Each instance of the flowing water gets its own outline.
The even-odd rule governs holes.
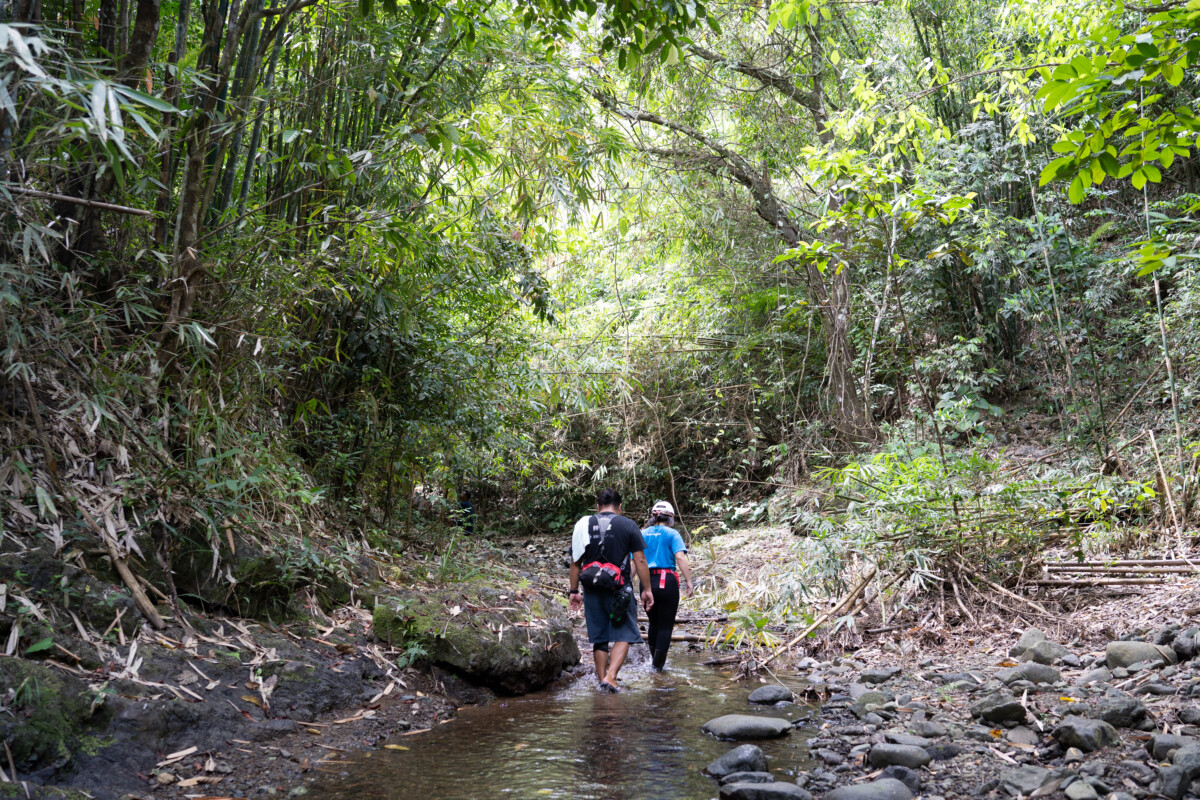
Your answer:
[[[325,766],[335,773],[313,786],[310,797],[347,800],[364,798],[442,800],[512,800],[516,798],[560,798],[564,800],[705,800],[718,797],[717,783],[701,772],[706,764],[735,745],[704,735],[700,726],[713,717],[732,713],[777,716],[799,721],[813,716],[816,709],[798,704],[762,708],[749,705],[745,699],[758,682],[734,681],[729,672],[701,665],[701,656],[673,652],[666,673],[654,674],[646,665],[630,664],[621,673],[624,691],[617,695],[599,694],[590,673],[565,687],[460,710],[459,718],[428,733],[396,739],[407,751],[382,749],[350,756],[343,764]],[[810,764],[805,742],[815,734],[814,725],[805,723],[781,739],[756,743],[769,755],[771,768],[782,781]]]

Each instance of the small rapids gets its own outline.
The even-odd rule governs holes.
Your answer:
[[[705,765],[737,744],[717,740],[700,731],[705,721],[724,714],[761,714],[799,721],[813,717],[817,709],[802,705],[750,706],[745,697],[760,684],[733,680],[730,672],[701,665],[703,656],[673,651],[665,674],[654,674],[647,664],[628,664],[621,674],[624,691],[616,696],[598,693],[590,673],[562,688],[461,709],[459,718],[430,732],[394,740],[408,751],[386,749],[349,755],[344,762],[322,765],[328,776],[314,784],[309,795],[315,798],[360,798],[451,800],[465,799],[560,798],[564,800],[683,800],[716,798],[718,784],[702,772]],[[815,724],[805,723],[781,739],[755,742],[766,752],[779,781],[811,765],[805,742],[815,734]]]

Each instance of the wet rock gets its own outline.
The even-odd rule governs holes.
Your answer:
[[[789,720],[771,717],[732,714],[719,717],[705,723],[701,728],[706,732],[720,739],[737,740],[774,738],[785,735],[792,729]]]
[[[1001,785],[1009,794],[1028,796],[1040,788],[1052,778],[1050,770],[1040,767],[1028,765],[1002,771],[1000,777]]]
[[[859,682],[866,684],[881,684],[902,673],[902,669],[898,667],[889,667],[887,668],[866,670],[859,675]]]
[[[762,704],[767,705],[785,701],[790,703],[793,699],[793,692],[789,689],[783,686],[776,684],[762,686],[754,690],[748,697],[748,702],[755,704]]]
[[[727,775],[719,779],[720,784],[744,782],[751,783],[767,783],[774,782],[775,778],[771,773],[763,771],[739,771]]]
[[[825,748],[819,748],[811,751],[814,756],[815,756],[828,766],[838,766],[845,763],[845,757],[835,751]]]
[[[928,752],[920,747],[909,745],[883,743],[876,745],[871,749],[869,759],[871,766],[877,768],[896,765],[917,769],[928,764],[931,758]]]
[[[1147,642],[1127,641],[1115,641],[1108,644],[1105,651],[1106,664],[1110,669],[1123,668],[1127,669],[1131,666],[1143,662],[1155,663],[1161,666],[1170,663],[1176,663],[1178,658],[1172,648],[1161,645],[1155,645]]]
[[[1053,684],[1063,679],[1061,673],[1056,669],[1043,663],[1028,662],[1018,666],[997,671],[994,677],[1006,684],[1011,684],[1019,680],[1024,680],[1034,684]]]
[[[825,794],[825,800],[912,800],[913,794],[904,783],[894,778],[881,778],[869,783],[865,783],[840,787]]]
[[[1054,738],[1066,747],[1076,747],[1084,752],[1091,752],[1119,742],[1119,738],[1113,726],[1101,719],[1091,719],[1070,715],[1065,718],[1059,726],[1055,728],[1052,734]]]
[[[990,722],[1023,722],[1026,717],[1026,710],[1014,696],[1007,692],[993,692],[970,706],[971,715],[979,717]]]
[[[724,783],[720,788],[720,797],[724,800],[812,800],[812,794],[794,783],[778,782],[761,783],[757,782]]]
[[[890,779],[895,779],[900,781],[915,795],[919,794],[921,790],[921,784],[920,773],[914,769],[899,765],[893,765],[885,768],[880,774],[879,778]]]
[[[767,757],[759,747],[749,744],[744,744],[732,749],[708,764],[705,768],[705,772],[713,777],[720,778],[738,772],[767,772]]]
[[[1147,710],[1143,703],[1135,698],[1125,695],[1116,694],[1103,697],[1089,704],[1082,709],[1083,715],[1090,718],[1102,720],[1115,727],[1134,728],[1140,726],[1147,716]]]

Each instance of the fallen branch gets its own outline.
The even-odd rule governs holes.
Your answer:
[[[765,666],[775,659],[781,652],[788,651],[831,618],[835,617],[840,611],[847,607],[863,592],[874,577],[877,569],[873,564],[862,580],[836,605],[831,609],[823,614],[801,633],[769,656],[761,664]]]
[[[956,558],[955,562],[962,571],[966,574],[974,577],[996,591],[1022,603],[1032,608],[1042,614],[1048,617],[1055,616],[1039,604],[1027,598],[1022,597],[995,583],[983,576],[967,568],[961,561]]]
[[[155,212],[148,210],[59,194],[30,189],[4,184],[0,188],[13,194],[89,207],[126,214],[147,217],[155,217]]]

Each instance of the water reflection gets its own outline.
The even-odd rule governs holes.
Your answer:
[[[576,800],[716,798],[717,784],[700,772],[705,764],[734,745],[703,735],[699,726],[712,717],[729,713],[748,713],[802,719],[812,712],[805,706],[754,708],[744,700],[756,684],[732,683],[729,676],[700,665],[695,658],[682,654],[672,658],[673,669],[661,676],[637,665],[622,672],[626,690],[617,696],[597,693],[591,680],[584,678],[566,688],[461,711],[460,720],[425,734],[402,739],[408,751],[377,750],[370,759],[354,758],[344,779],[331,777],[313,787],[310,796],[317,798],[445,799],[560,798]],[[808,765],[804,743],[812,732],[800,727],[784,739],[759,743],[771,758],[771,769],[783,773]]]

